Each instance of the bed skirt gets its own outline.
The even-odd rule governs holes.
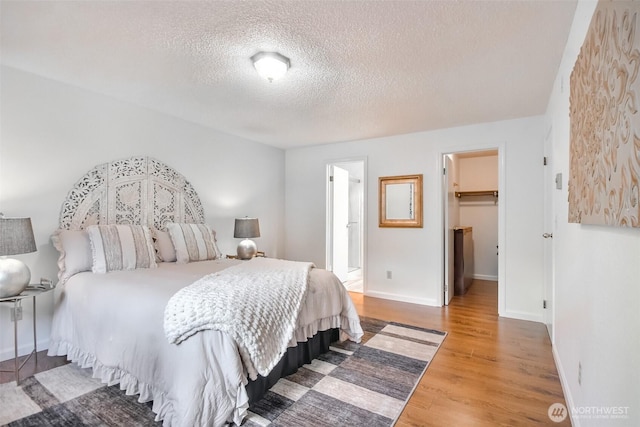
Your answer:
[[[327,352],[331,343],[336,342],[339,338],[339,328],[323,331],[319,331],[314,337],[303,343],[298,343],[296,347],[290,347],[278,363],[266,377],[260,376],[255,380],[249,382],[246,386],[246,390],[249,397],[249,402],[253,403],[261,399],[268,390],[281,378],[295,373],[299,367],[309,363],[320,355]]]

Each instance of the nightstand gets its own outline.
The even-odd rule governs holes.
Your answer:
[[[257,251],[255,257],[266,257],[265,252],[263,251]],[[238,259],[237,255],[226,255],[226,259]]]
[[[33,341],[34,343],[32,351],[20,365],[18,361],[18,336],[17,325],[19,320],[13,320],[14,324],[14,370],[0,370],[3,372],[14,372],[15,375],[16,385],[19,385],[19,371],[33,355],[37,366],[37,349],[36,326],[36,297],[37,297],[52,290],[52,287],[41,287],[41,285],[30,285],[27,289],[20,294],[12,297],[0,298],[0,303],[13,303],[13,314],[20,313],[19,317],[21,317],[22,301],[31,298],[33,313]]]

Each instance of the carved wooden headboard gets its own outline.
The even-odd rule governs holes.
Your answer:
[[[62,206],[59,222],[60,229],[82,229],[93,224],[139,224],[162,230],[167,222],[204,223],[204,211],[197,193],[183,175],[160,161],[147,157],[132,157],[99,165],[88,172],[77,182],[68,194]]]

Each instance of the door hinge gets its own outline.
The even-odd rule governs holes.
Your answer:
[[[446,168],[443,168],[443,175],[447,176],[446,175]]]
[[[546,166],[548,164],[546,155],[544,158],[543,156],[543,165]]]
[[[331,176],[329,178],[330,183],[331,182],[333,182],[333,178],[335,177]]]
[[[545,300],[543,300],[543,309],[547,309],[547,301]]]

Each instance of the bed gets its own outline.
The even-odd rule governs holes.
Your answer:
[[[223,258],[215,243],[215,233],[204,222],[204,214],[197,194],[183,176],[163,163],[147,157],[136,157],[101,165],[88,172],[74,187],[63,204],[59,228],[52,239],[60,254],[60,271],[49,351],[49,355],[63,355],[80,366],[93,368],[93,375],[109,385],[118,384],[128,394],[138,394],[140,402],[153,401],[152,409],[165,426],[215,426],[233,423],[240,425],[251,401],[258,400],[275,381],[328,349],[330,343],[338,338],[359,341],[362,335],[359,319],[350,297],[335,275],[310,264],[266,259],[243,261]],[[214,317],[171,335],[175,328],[191,322],[199,309]],[[237,332],[236,323],[249,324],[249,331]],[[200,236],[195,245],[187,240],[195,234]],[[261,294],[270,285],[276,294]],[[279,306],[271,306],[272,300],[286,300]],[[261,331],[254,336],[251,326]],[[226,309],[212,309],[216,304]]]

